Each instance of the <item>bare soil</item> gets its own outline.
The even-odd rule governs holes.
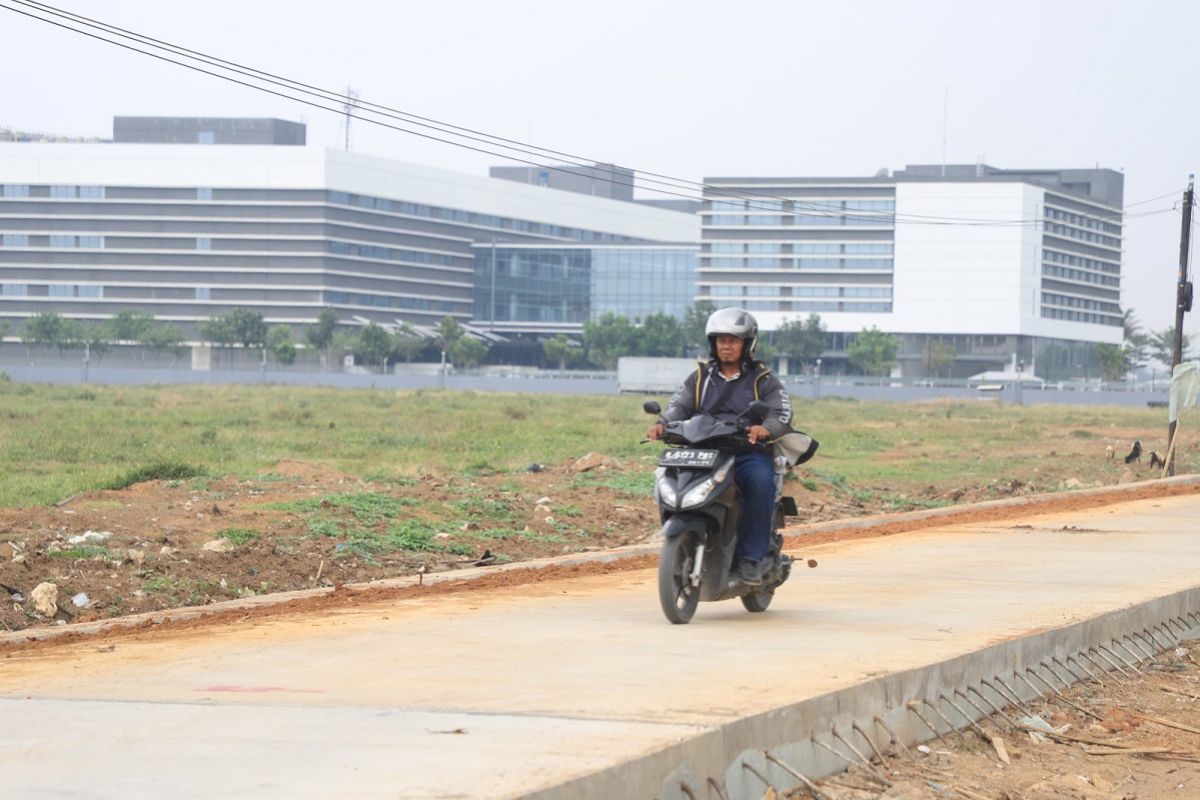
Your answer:
[[[584,473],[574,464],[528,472],[462,476],[426,475],[405,481],[368,482],[309,461],[282,460],[270,472],[252,479],[151,480],[122,489],[83,493],[53,506],[0,510],[0,631],[90,621],[286,591],[338,586],[401,576],[515,562],[644,542],[656,533],[658,522],[652,499],[645,493],[646,463],[599,457]],[[974,485],[855,489],[797,479],[786,484],[800,507],[799,522],[812,522],[1026,495],[1038,488],[1018,478]],[[1040,487],[1091,487],[1157,476],[1095,457],[1083,470],[1077,457],[1040,461]],[[891,534],[929,523],[904,522],[864,531],[845,530],[806,537],[809,542]],[[39,614],[31,593],[42,582],[56,585],[57,611]],[[1068,491],[1050,501],[1056,511],[1102,501],[1072,497]],[[965,522],[994,512],[971,511]],[[70,542],[90,532],[92,541]]]
[[[875,762],[873,772],[858,764],[848,772],[814,782],[828,800],[1144,800],[1200,797],[1200,647],[1190,642],[1139,667],[1143,674],[1105,675],[1103,686],[1091,680],[1062,690],[1064,699],[1027,703],[1027,710],[1005,709],[1016,724],[1032,712],[1051,726],[1056,734],[1032,735],[996,715],[980,724],[987,738],[974,731],[954,733],[926,743],[921,750],[890,749],[882,766]],[[804,788],[781,793],[770,791],[764,797],[808,798],[813,795]],[[992,741],[992,736],[1002,742],[1007,764]]]

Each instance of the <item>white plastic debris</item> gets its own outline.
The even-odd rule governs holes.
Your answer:
[[[90,603],[90,599],[86,593],[80,592],[72,597],[72,602],[76,607],[81,608],[87,607]]]
[[[921,753],[925,755],[929,755],[932,754],[932,749],[925,745],[918,745],[916,749]]]
[[[82,534],[68,538],[68,544],[74,545],[87,544],[97,544],[105,542],[111,536],[111,532],[87,530]]]

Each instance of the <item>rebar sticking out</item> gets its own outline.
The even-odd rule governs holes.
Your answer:
[[[935,738],[939,738],[943,735],[916,709],[920,702],[913,700],[906,704],[906,707],[922,721],[933,733]]]
[[[974,692],[977,695],[992,709],[994,713],[1002,717],[1009,724],[1015,728],[1019,727],[1015,721],[999,706],[995,704],[981,692],[973,687],[968,687],[968,691]]]
[[[784,762],[769,751],[763,751],[766,759],[772,763],[777,765],[794,778],[804,784],[815,799],[819,800],[825,800],[826,797],[810,779]]]
[[[833,737],[840,741],[859,759],[860,763],[880,781],[889,786],[893,785],[864,755],[861,751],[837,732],[836,728],[830,730]]]
[[[886,769],[888,765],[883,754],[873,741],[871,737],[854,721],[851,728],[858,733],[867,743],[870,748],[878,759],[881,765]]]
[[[1093,680],[1102,687],[1107,685],[1097,676],[1081,662],[1077,659],[1071,656],[1066,656],[1065,660],[1069,665],[1069,662],[1073,661]]]
[[[775,790],[774,786],[764,775],[751,765],[743,760],[741,764],[744,769],[754,775],[765,785],[771,790]]]
[[[907,746],[895,733],[885,721],[878,716],[874,716],[874,721],[877,725],[881,726],[888,734],[890,738],[890,743],[893,743],[900,747],[909,757],[913,757],[912,751]]]
[[[706,782],[709,787],[716,790],[719,800],[729,800],[727,795],[719,783],[711,777],[708,777]]]
[[[966,721],[969,726],[982,738],[987,741],[990,738],[977,722],[969,715],[952,699],[948,697],[943,693],[940,698],[954,708]]]
[[[686,795],[689,800],[698,800],[695,793],[692,789],[689,784],[681,780],[679,782],[679,788],[682,793]]]

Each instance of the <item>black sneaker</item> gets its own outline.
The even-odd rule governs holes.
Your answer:
[[[739,577],[744,584],[752,586],[762,585],[764,579],[764,575],[767,569],[770,565],[770,559],[763,559],[762,561],[756,562],[748,560],[743,560],[738,563],[738,573]]]

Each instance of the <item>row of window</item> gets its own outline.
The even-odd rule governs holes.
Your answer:
[[[1120,271],[1120,264],[1108,262],[1086,257],[1064,253],[1046,248],[1043,252],[1043,260],[1049,262],[1119,275]]]
[[[852,286],[848,287],[830,286],[796,286],[784,287],[773,285],[750,285],[742,286],[716,285],[709,287],[701,287],[701,294],[707,293],[713,296],[728,297],[737,297],[744,296],[751,297],[760,296],[818,298],[833,297],[877,298],[892,299],[892,286]]]
[[[1104,312],[1118,315],[1122,314],[1119,304],[1088,299],[1042,291],[1042,304]]]
[[[1086,216],[1054,208],[1046,207],[1045,212],[1046,219],[1059,221],[1072,225],[1112,234],[1119,236],[1122,232],[1120,225],[1105,222],[1090,216]]]
[[[103,199],[105,195],[105,186],[51,185],[49,189],[49,197],[60,199]],[[7,198],[27,198],[31,196],[31,186],[24,184],[4,184],[0,190],[0,196]]]
[[[455,265],[454,257],[449,255],[404,249],[364,245],[333,241],[328,243],[329,253],[375,259],[413,262],[451,266]]]
[[[710,268],[751,269],[756,268],[817,270],[859,270],[890,271],[893,267],[893,259],[889,258],[799,258],[795,259],[762,257],[748,258],[738,258],[718,257],[707,259],[707,264],[701,264]]]
[[[586,230],[453,209],[443,208],[403,201],[332,191],[327,196],[330,203],[367,209],[422,217],[450,222],[510,230],[542,236],[591,242],[616,242],[633,241],[629,238],[613,234]]]
[[[1041,312],[1041,317],[1046,318],[1115,326],[1122,326],[1122,317],[1103,315],[1089,312],[1049,307],[1042,307]]]
[[[52,248],[104,248],[104,237],[91,235],[49,235],[48,240],[48,246]],[[30,247],[30,241],[29,234],[2,234],[0,238],[0,247]]]
[[[751,242],[744,243],[736,242],[713,242],[709,248],[709,252],[718,253],[782,253],[805,254],[849,254],[892,255],[894,247],[892,243],[773,243]]]
[[[772,200],[768,199],[730,200],[713,200],[709,207],[712,212],[722,211],[761,212],[801,210],[839,214],[846,211],[883,212],[895,212],[895,199],[877,200],[848,200],[815,198],[802,200]]]
[[[744,299],[740,305],[751,311],[813,312],[891,313],[893,307],[892,303],[839,302],[827,301],[800,301]]]
[[[1045,276],[1058,278],[1107,286],[1119,287],[1120,283],[1119,277],[1108,275],[1099,275],[1095,273],[1047,264],[1043,264],[1042,271]]]
[[[324,296],[325,302],[333,304],[381,308],[416,310],[444,311],[449,312],[457,310],[455,304],[447,301],[433,300],[422,298],[397,297],[362,293],[353,293],[338,291],[325,291]]]
[[[46,296],[55,297],[77,297],[100,298],[104,297],[104,287],[96,285],[62,284],[51,284],[45,285],[46,291]],[[26,297],[30,295],[30,284],[5,283],[0,285],[0,296],[11,297]]]
[[[1074,227],[1048,222],[1044,224],[1044,233],[1060,236],[1080,241],[1098,244],[1112,248],[1119,249],[1121,245],[1120,238],[1090,231],[1083,231]]]
[[[778,215],[766,214],[732,215],[720,214],[704,216],[704,224],[712,226],[819,226],[823,227],[864,226],[889,227],[894,226],[894,217],[889,215],[874,215],[866,216],[833,213],[828,215],[812,214]]]

